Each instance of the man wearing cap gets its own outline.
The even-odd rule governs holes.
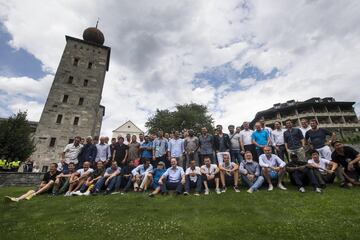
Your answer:
[[[153,190],[149,195],[149,197],[153,197],[161,191],[159,183],[159,180],[166,170],[165,167],[165,163],[161,161],[159,162],[158,163],[156,169],[155,168],[152,174],[149,173],[147,176],[148,180],[147,181],[151,182],[151,187]]]
[[[185,183],[185,175],[184,171],[182,167],[177,166],[177,161],[174,157],[171,160],[171,167],[167,169],[165,173],[161,176],[158,182],[161,188],[161,192],[164,194],[168,194],[168,189],[171,190],[175,190],[178,195],[182,193],[183,186]]]

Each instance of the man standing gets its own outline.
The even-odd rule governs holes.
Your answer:
[[[163,131],[159,131],[158,134],[157,138],[153,141],[153,160],[152,164],[153,166],[157,166],[157,164],[160,160],[161,161],[165,162],[166,167],[170,166],[169,160],[166,158],[166,154],[168,149],[168,141],[163,136]]]
[[[80,144],[81,138],[80,136],[76,136],[74,139],[74,142],[67,145],[66,146],[61,156],[64,163],[67,165],[71,162],[72,162],[77,165],[79,161],[78,162],[78,157],[83,147],[84,146]],[[67,168],[64,166],[63,166],[63,167]],[[79,165],[78,167],[80,167]]]
[[[201,130],[201,134],[199,137],[200,155],[200,164],[198,165],[202,165],[204,163],[204,159],[205,157],[209,157],[211,162],[213,162],[213,143],[214,139],[212,135],[208,134],[208,131],[206,127],[203,127]]]
[[[176,192],[179,196],[182,192],[183,186],[185,183],[185,174],[183,168],[178,166],[175,158],[171,158],[171,167],[166,170],[166,171],[161,177],[158,182],[160,186],[162,194],[166,194],[168,193],[168,189],[171,190],[176,190]]]
[[[340,141],[337,140],[333,142],[333,146],[335,149],[331,156],[332,161],[333,161],[339,165],[338,167],[341,167],[340,171],[342,174],[337,176],[339,177],[341,182],[341,186],[346,186],[351,187],[354,185],[359,185],[360,168],[359,164],[360,160],[360,156],[359,152],[352,148],[348,146],[344,146]]]
[[[217,160],[218,165],[222,164],[224,155],[228,155],[230,159],[230,155],[229,153],[230,149],[230,138],[228,134],[222,132],[222,125],[216,125],[217,135],[214,136],[214,149],[216,154]]]
[[[326,144],[326,136],[331,136],[331,138],[330,143],[335,140],[336,136],[336,135],[333,131],[331,134],[331,132],[323,128],[318,128],[318,123],[316,119],[311,119],[310,122],[311,129],[308,130],[305,135],[305,140],[306,144],[311,144],[311,148],[317,150],[320,154],[321,157],[327,159],[327,160],[331,160],[331,151],[330,147]]]
[[[139,141],[140,145],[144,143],[145,142],[145,138],[143,133],[140,133],[139,136]]]
[[[175,131],[173,135],[173,138],[169,140],[168,149],[168,158],[169,162],[171,158],[175,158],[178,162],[179,165],[184,167],[184,166],[186,163],[186,161],[183,161],[183,155],[185,151],[184,144],[184,140],[180,138],[179,137],[179,132],[177,131]]]
[[[263,155],[263,149],[265,146],[269,146],[270,142],[270,137],[267,130],[266,132],[263,128],[262,130],[261,124],[260,122],[256,122],[255,125],[255,130],[252,134],[252,143],[257,147],[255,147],[257,155],[257,159],[262,153]]]
[[[286,126],[287,130],[284,133],[284,137],[285,147],[288,153],[289,158],[292,152],[293,153],[298,157],[299,161],[306,162],[304,146],[305,143],[303,134],[299,128],[293,128],[293,126],[292,122],[290,119],[286,120]]]
[[[196,166],[196,162],[193,158],[190,162],[190,167],[186,169],[185,176],[186,174],[185,181],[185,190],[184,195],[189,195],[190,189],[191,188],[195,188],[195,196],[199,196],[201,192],[202,182],[200,167]]]
[[[246,151],[250,151],[252,154],[253,158],[256,158],[256,153],[254,144],[252,142],[252,137],[253,129],[252,131],[249,127],[249,123],[244,121],[243,126],[244,129],[240,131],[240,139],[242,154],[245,154]]]
[[[279,121],[275,121],[275,128],[272,132],[271,137],[272,135],[272,143],[276,153],[283,161],[285,160],[285,156],[287,156],[287,154],[284,140],[284,136],[285,128],[284,130],[281,126],[281,122]]]
[[[105,167],[111,156],[110,145],[106,144],[105,141],[105,137],[101,136],[100,139],[100,143],[96,144],[97,152],[96,159],[95,157],[95,162],[101,161],[104,163]]]
[[[224,155],[223,158],[223,163],[219,164],[220,173],[220,177],[222,185],[222,190],[221,192],[225,193],[226,191],[226,185],[229,184],[234,183],[233,187],[235,192],[240,192],[239,187],[238,189],[239,174],[239,170],[238,172],[239,167],[236,163],[232,162],[230,162],[230,159],[229,155]]]
[[[140,144],[141,143],[137,142],[137,138],[136,135],[132,135],[131,141],[128,145],[128,160],[131,160],[138,161],[137,165],[138,163],[139,165],[139,154]]]
[[[218,194],[222,193],[221,192],[219,187],[220,175],[219,173],[220,171],[216,164],[211,164],[211,161],[209,157],[205,155],[204,160],[204,165],[202,166],[201,167],[202,180],[205,188],[205,195],[208,195],[210,191],[209,190],[209,185],[215,187],[215,192]]]
[[[127,159],[129,150],[129,146],[124,144],[124,138],[121,136],[118,137],[118,141],[115,145],[114,151],[114,155],[112,157],[112,161],[116,161],[118,166],[121,167],[125,166],[127,163]]]
[[[277,155],[271,153],[271,149],[267,146],[263,148],[264,154],[260,155],[259,158],[259,163],[262,168],[264,178],[265,178],[269,186],[267,191],[272,191],[273,187],[272,180],[276,180],[276,178],[278,183],[277,186],[282,190],[288,190],[282,185],[282,181],[284,177],[286,172],[285,169],[285,162],[280,159]]]
[[[235,130],[235,126],[234,125],[230,125],[228,126],[230,141],[230,149],[231,161],[232,161],[238,164],[243,160],[241,153],[240,133],[233,130]]]
[[[90,136],[89,135],[86,139],[86,144],[84,145],[83,146],[82,150],[78,158],[79,160],[79,165],[81,166],[85,161],[89,161],[91,164],[91,166],[94,166],[97,153],[97,149],[95,145],[93,143],[92,137]]]
[[[242,182],[250,188],[246,191],[249,193],[253,193],[253,192],[258,190],[262,185],[264,181],[263,175],[262,177],[261,175],[261,171],[260,166],[257,162],[253,161],[252,153],[250,151],[246,151],[244,157],[245,155],[245,160],[240,163],[239,173],[240,171]]]
[[[308,120],[306,118],[302,118],[300,121],[301,125],[301,127],[299,128],[301,131],[304,137],[305,137],[306,132],[311,129],[311,128],[308,123]]]
[[[140,145],[140,162],[143,163],[145,162],[145,159],[152,159],[152,143],[148,135],[147,134],[144,138],[144,142],[141,144]],[[155,167],[154,165],[153,167]]]
[[[189,136],[185,138],[184,145],[186,156],[186,160],[184,164],[183,162],[183,169],[187,168],[186,167],[190,162],[190,161],[194,159],[197,162],[199,162],[198,158],[198,154],[197,150],[199,149],[199,140],[195,135],[194,137],[194,132],[191,128],[188,132]]]

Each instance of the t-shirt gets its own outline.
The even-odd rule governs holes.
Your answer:
[[[76,172],[80,174],[80,176],[83,176],[85,174],[90,174],[94,172],[94,169],[90,168],[89,167],[86,171],[82,168],[83,169],[78,169]]]
[[[322,128],[319,128],[316,130],[311,129],[307,131],[305,135],[305,139],[308,140],[310,139],[312,145],[316,150],[325,146],[326,138],[326,136],[331,136],[331,132],[327,130]]]
[[[200,154],[205,155],[209,155],[213,153],[213,142],[214,140],[212,135],[208,134],[206,135],[200,135],[199,139],[200,149]]]
[[[144,142],[140,144],[141,153],[141,157],[143,158],[147,158],[151,159],[152,157],[152,150],[146,150],[148,149],[146,148],[150,148],[152,149],[152,144],[153,146],[152,142],[149,141],[147,142],[144,141]]]
[[[50,172],[47,172],[45,173],[42,181],[46,183],[49,183],[51,180],[54,181],[56,180],[56,176],[60,174],[61,173],[60,171],[56,171],[52,176]]]
[[[102,169],[95,169],[91,175],[92,175],[92,178],[96,178],[100,176],[103,176],[104,172],[105,174],[105,169],[104,168]]]
[[[354,149],[348,146],[344,146],[344,155],[341,155],[339,154],[335,151],[332,153],[331,158],[333,161],[339,164],[345,168],[346,169],[347,169],[348,163],[356,158],[359,153]]]
[[[185,174],[188,175],[189,175],[190,179],[191,181],[196,182],[197,180],[197,175],[201,175],[200,167],[196,166],[195,167],[193,170],[191,167],[187,168]],[[191,176],[190,173],[191,174],[193,173],[197,174],[195,176]]]
[[[236,133],[236,132],[232,135],[233,134],[229,134],[231,145],[231,149],[234,150],[240,150],[240,133]]]
[[[166,169],[158,169],[158,168],[154,170],[153,175],[153,180],[156,184],[158,182],[161,176],[165,173]]]
[[[257,130],[252,133],[252,138],[256,143],[260,145],[265,146],[268,144],[268,140],[267,142],[269,136],[268,132],[264,130],[258,131]]]
[[[117,143],[115,146],[115,161],[116,161],[118,165],[122,165],[122,163],[121,163],[124,159],[126,154],[126,150],[130,149],[129,148],[128,145],[122,144]]]
[[[221,165],[224,169],[228,170],[232,170],[234,167],[235,169],[236,163],[232,162],[229,162],[227,165],[224,161]]]
[[[128,144],[129,150],[128,160],[134,160],[138,158],[139,158],[139,151],[140,143],[136,142],[134,143],[130,143]]]
[[[240,137],[244,145],[251,145],[252,143],[252,136],[253,130],[247,129],[249,130],[245,130],[245,129],[241,131],[240,132]]]
[[[63,152],[65,153],[65,161],[68,165],[70,162],[74,162],[76,165],[78,162],[78,156],[80,153],[83,147],[84,146],[80,144],[77,146],[75,146],[74,143],[73,143],[66,145],[66,146]]]
[[[205,165],[201,166],[201,170],[207,174],[209,174],[210,175],[215,173],[217,169],[218,168],[216,164],[210,164],[210,167],[208,167]]]
[[[117,171],[118,172],[120,173],[121,172],[121,168],[119,167],[118,166],[116,170],[111,169],[113,168],[112,167],[108,167],[106,170],[107,175],[108,174],[112,174]]]
[[[199,139],[195,136],[191,137],[187,137],[185,140],[184,145],[186,151],[189,152],[193,152],[197,150],[199,145]]]
[[[325,172],[324,168],[325,169],[327,169],[327,165],[331,164],[330,163],[330,160],[325,159],[323,158],[319,158],[319,163],[316,163],[313,159],[309,159],[308,162],[310,164],[314,164],[319,167],[320,167],[319,170],[321,172]]]

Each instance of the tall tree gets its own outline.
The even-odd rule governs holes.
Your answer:
[[[149,118],[145,125],[148,129],[150,133],[154,133],[159,130],[163,130],[164,132],[181,131],[185,129],[192,129],[196,132],[199,133],[202,127],[207,127],[210,132],[214,131],[213,130],[213,120],[212,116],[208,112],[207,106],[191,103],[190,104],[176,105],[176,111],[162,110],[157,109],[155,115]]]
[[[21,161],[25,161],[35,150],[35,146],[34,141],[32,137],[32,130],[26,118],[27,116],[27,112],[20,112],[12,116],[7,119],[0,122],[0,157],[4,156],[7,159],[11,159],[13,160],[18,159]]]

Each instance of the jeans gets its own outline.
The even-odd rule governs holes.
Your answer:
[[[262,185],[264,181],[264,177],[263,176],[259,176],[253,179],[255,180],[251,181],[244,175],[241,175],[241,178],[244,184],[245,184],[252,189],[255,190],[259,189]]]
[[[106,180],[106,179],[105,177],[101,177],[96,183],[93,189],[93,192],[100,192],[100,191],[104,184]]]
[[[167,193],[169,188],[169,190],[177,190],[175,191],[179,194],[181,194],[183,186],[182,187],[181,181],[175,182],[169,182],[167,179],[161,186],[161,192],[163,193]]]
[[[230,150],[230,154],[231,158],[232,161],[238,164],[240,164],[240,163],[243,159],[242,154],[241,156],[241,151],[239,150]]]
[[[202,179],[201,175],[197,175],[197,179],[196,182],[191,181],[190,176],[186,176],[185,191],[188,192],[190,191],[190,188],[195,188],[195,191],[198,193],[202,192],[201,191],[202,183],[201,179]]]
[[[129,190],[132,185],[132,175],[127,178],[125,177],[122,177],[122,180],[126,182],[126,184],[123,190],[124,192],[128,192]],[[115,191],[119,191],[120,190],[115,188]],[[119,183],[119,187],[120,189],[120,185]]]
[[[110,181],[106,189],[106,191],[112,191],[114,189],[116,190],[117,189],[118,191],[121,183],[121,176],[115,176],[117,177],[113,177]]]

